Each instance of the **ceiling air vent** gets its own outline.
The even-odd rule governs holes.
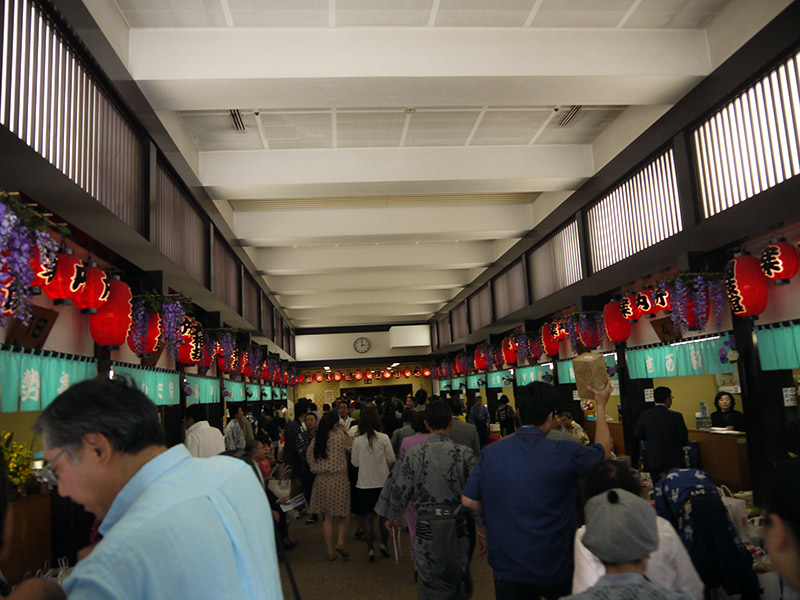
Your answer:
[[[569,124],[579,111],[582,107],[582,105],[574,105],[562,119],[559,123],[559,127],[565,127]]]
[[[234,130],[239,131],[245,131],[245,127],[240,111],[237,109],[231,109],[229,110],[233,125]]]

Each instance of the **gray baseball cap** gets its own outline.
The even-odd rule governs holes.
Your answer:
[[[613,489],[593,497],[586,503],[585,512],[587,522],[586,531],[582,539],[583,544],[604,563],[619,564],[638,561],[658,548],[658,536],[655,511],[647,501],[623,489]]]

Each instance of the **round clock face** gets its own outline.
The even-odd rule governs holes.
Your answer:
[[[354,348],[357,352],[362,353],[366,353],[370,348],[370,342],[367,338],[363,337],[358,337],[354,342]]]

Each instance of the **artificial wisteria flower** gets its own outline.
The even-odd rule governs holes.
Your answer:
[[[727,297],[723,283],[719,281],[711,281],[709,284],[708,289],[710,301],[715,317],[715,321],[717,329],[721,329],[723,324],[725,306],[728,306]]]
[[[181,329],[184,317],[184,311],[183,306],[180,300],[174,300],[162,303],[162,340],[169,355],[175,358],[178,358],[178,351],[181,340]]]
[[[692,280],[692,287],[693,291],[692,296],[694,306],[695,324],[695,328],[699,330],[703,329],[706,325],[709,315],[709,299],[707,289],[707,283],[705,279],[702,275],[697,275]]]
[[[145,338],[149,325],[149,309],[144,299],[138,298],[133,300],[132,307],[131,336],[133,344],[133,350],[139,356],[144,355]]]
[[[677,277],[671,291],[671,295],[673,310],[670,316],[677,332],[682,332],[684,328],[688,328],[687,307],[690,292],[683,277]]]

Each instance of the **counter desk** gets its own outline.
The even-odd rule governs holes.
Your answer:
[[[708,430],[689,429],[689,440],[698,444],[700,459],[700,467],[710,474],[716,485],[727,485],[733,492],[752,489],[746,441],[746,435],[740,432],[732,433],[719,433]]]

